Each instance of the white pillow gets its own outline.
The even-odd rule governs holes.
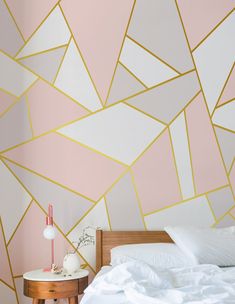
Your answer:
[[[235,226],[230,227],[226,228],[208,228],[184,227],[172,227],[170,226],[165,228],[165,230],[180,249],[186,254],[192,258],[196,259],[200,264],[214,264],[220,266],[235,266]]]
[[[125,245],[114,247],[111,251],[111,265],[114,266],[127,262],[133,259],[144,262],[149,265],[154,267],[169,268],[182,267],[193,266],[197,264],[195,260],[188,256],[183,253],[175,244],[171,243],[148,243],[146,244],[137,244]]]

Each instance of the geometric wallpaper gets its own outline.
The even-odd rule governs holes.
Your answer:
[[[6,304],[17,304],[31,303],[22,294],[22,273],[48,265],[50,245],[42,236],[48,202],[53,202],[57,232],[56,242],[56,262],[60,265],[66,251],[78,237],[85,226],[89,225],[116,230],[144,230],[159,229],[169,224],[190,224],[204,226],[226,226],[235,224],[235,22],[234,1],[230,0],[135,0],[40,0],[0,0],[0,240],[0,302]],[[94,246],[81,248],[79,253],[83,267],[89,268],[92,278],[95,269]]]

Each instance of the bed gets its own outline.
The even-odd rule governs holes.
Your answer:
[[[98,230],[96,234],[96,266],[97,274],[91,285],[87,289],[81,303],[82,304],[151,304],[220,304],[235,303],[235,267],[229,267],[222,269],[215,265],[199,265],[192,267],[169,270],[163,269],[153,269],[144,263],[137,261],[122,264],[114,267],[110,265],[111,256],[110,253],[112,248],[122,245],[132,244],[165,243],[173,243],[173,241],[167,233],[163,231],[106,231]]]

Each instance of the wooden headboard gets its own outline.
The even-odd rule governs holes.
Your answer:
[[[110,264],[110,250],[114,247],[121,245],[129,244],[148,243],[171,243],[173,242],[169,235],[164,231],[109,231],[97,230],[96,233],[96,271],[100,270],[102,266]]]

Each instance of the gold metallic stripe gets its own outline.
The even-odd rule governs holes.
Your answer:
[[[121,54],[124,44],[126,35],[127,35],[127,33],[131,20],[135,6],[136,2],[136,0],[134,0],[133,4],[129,18],[125,31],[124,35],[123,36],[122,42],[117,59],[113,74],[111,80],[108,91],[106,99],[104,102],[104,106],[105,106],[109,97],[111,89],[114,79],[117,68]]]
[[[233,9],[217,24],[200,42],[192,49],[192,53],[193,52],[208,38],[222,23],[233,13],[234,9]]]
[[[154,53],[152,52],[141,44],[134,39],[128,35],[127,34],[127,38],[128,38],[134,42],[136,44],[142,48],[151,55],[161,62],[165,65],[167,66],[178,74],[182,74],[181,73],[168,63],[159,57]]]

